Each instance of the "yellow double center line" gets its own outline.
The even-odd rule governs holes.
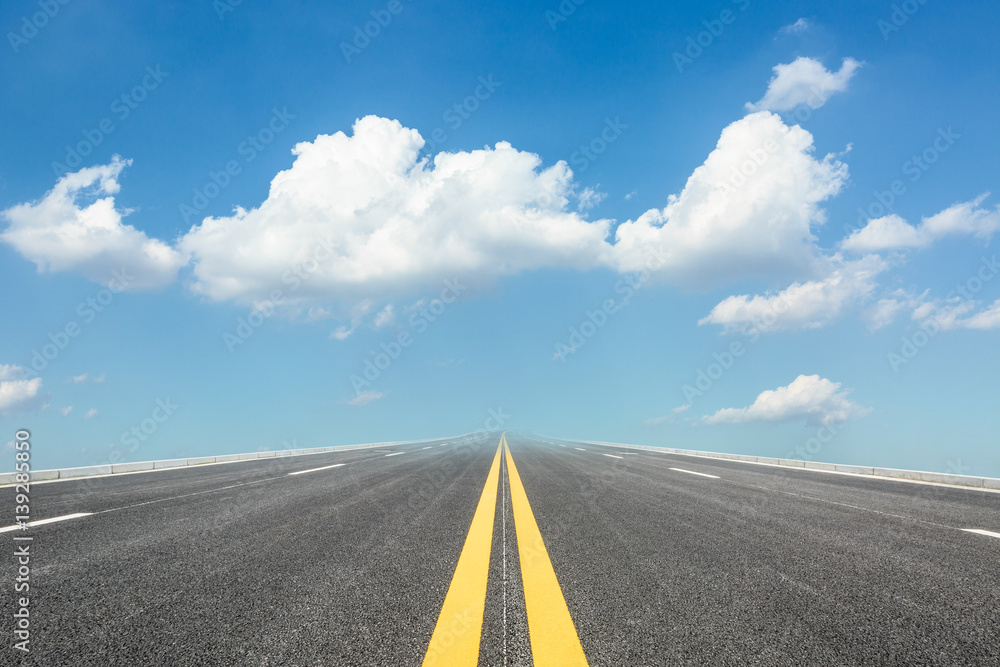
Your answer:
[[[501,439],[440,614],[423,662],[424,667],[451,666],[474,667],[478,664],[495,515],[501,453],[505,455],[509,480],[533,662],[536,667],[575,667],[588,665],[578,636],[504,435]]]

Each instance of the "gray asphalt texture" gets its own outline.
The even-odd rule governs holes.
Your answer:
[[[508,432],[508,441],[590,665],[1000,665],[1000,539],[961,531],[968,527],[1000,532],[1000,494],[549,440]],[[498,432],[454,440],[32,485],[33,520],[84,511],[95,515],[31,529],[31,654],[12,651],[15,561],[7,557],[0,597],[0,665],[420,665],[499,442]],[[531,665],[530,647],[508,487],[498,497],[480,665]],[[14,488],[0,488],[0,504],[13,516]],[[336,463],[344,467],[292,476],[287,473]],[[672,467],[720,476],[713,479],[672,471]],[[0,536],[13,550],[12,532]]]

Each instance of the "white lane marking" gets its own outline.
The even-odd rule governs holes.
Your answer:
[[[574,448],[580,451],[588,451],[582,448],[576,447],[578,448]]]
[[[968,532],[986,536],[996,538],[1000,538],[1000,533],[979,529],[961,529],[965,532]]]
[[[445,443],[439,446],[442,446],[440,447],[447,446],[451,443]]]
[[[298,475],[340,467],[347,464],[341,463],[336,464],[325,466],[317,468],[298,471],[288,473],[288,475]]]
[[[566,445],[561,444],[558,446],[565,447],[566,447]]]
[[[386,454],[385,456],[387,457],[404,454],[406,452],[393,452],[395,453]]]
[[[615,458],[620,459],[624,458],[621,456],[614,455],[608,454],[602,454],[605,456]]]
[[[87,512],[82,513],[77,513],[56,517],[28,522],[25,525],[29,528],[43,525],[92,515],[93,513]],[[23,527],[19,524],[18,524],[16,525],[0,528],[0,533],[19,530]]]
[[[668,468],[671,470],[704,477],[708,478],[717,479],[721,478],[718,476],[697,472],[678,468]]]
[[[430,449],[432,448],[431,446],[427,446],[427,447],[422,448],[422,450]]]

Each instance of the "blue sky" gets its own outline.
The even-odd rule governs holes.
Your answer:
[[[993,34],[1000,9],[984,2],[862,2],[572,3],[505,4],[398,2],[299,3],[278,9],[249,1],[166,4],[10,2],[0,10],[4,128],[0,134],[0,308],[7,326],[0,341],[0,430],[32,429],[35,468],[449,435],[498,425],[560,436],[999,476],[997,392],[1000,293],[993,236],[1000,228],[997,168],[1000,49]]]

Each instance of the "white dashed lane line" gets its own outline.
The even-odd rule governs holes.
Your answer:
[[[698,472],[677,468],[670,468],[670,470],[703,477],[715,479],[721,479],[717,476]]]
[[[287,475],[297,475],[304,474],[312,472],[320,471],[340,467],[347,464],[342,463],[338,463],[340,464],[335,464],[316,468],[299,471],[291,472]]]
[[[28,528],[31,528],[52,523],[79,518],[92,515],[89,511],[84,513],[77,513],[56,517],[28,522],[24,525]],[[0,528],[0,533],[15,531],[22,529],[21,524],[16,524],[16,525]]]
[[[973,533],[986,536],[1000,539],[1000,533],[979,529],[961,529],[965,532]]]

